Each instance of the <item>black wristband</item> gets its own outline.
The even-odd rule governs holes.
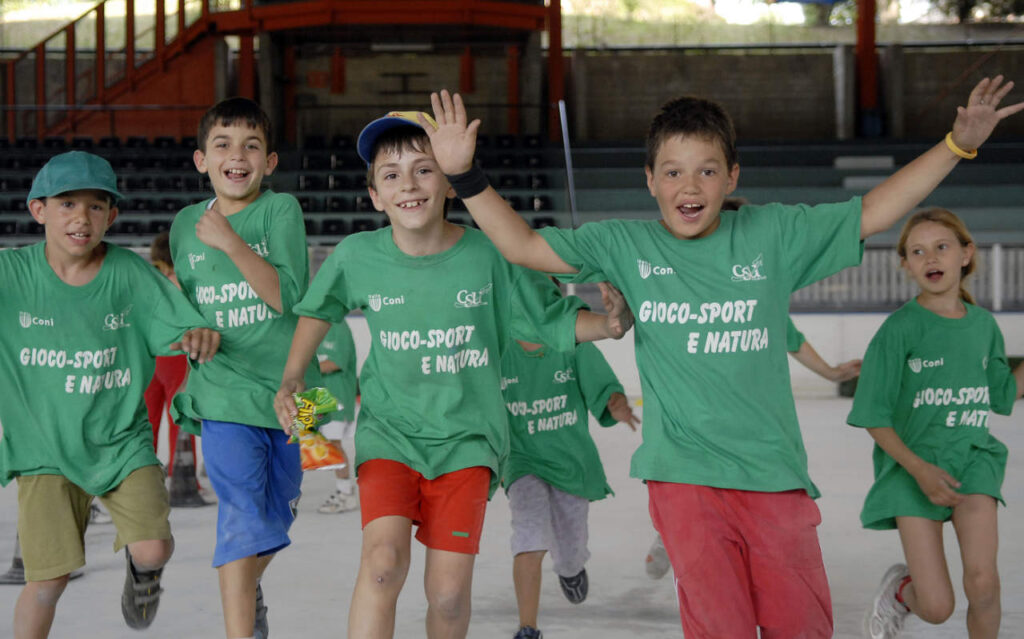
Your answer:
[[[475,165],[467,171],[463,173],[452,175],[446,175],[446,177],[460,199],[464,200],[479,194],[488,188],[489,184],[488,180],[482,168],[477,165]]]

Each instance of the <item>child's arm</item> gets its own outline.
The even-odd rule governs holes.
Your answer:
[[[319,362],[319,369],[322,374],[327,374],[342,370],[337,364],[327,358]]]
[[[607,338],[620,339],[627,333],[634,323],[634,317],[630,308],[619,290],[608,282],[599,282],[599,286],[602,296],[602,302],[608,314],[602,315],[584,309],[578,312],[576,324],[576,339],[577,343],[596,341]]]
[[[180,351],[199,363],[206,363],[212,360],[218,349],[221,337],[219,332],[208,328],[195,328],[186,331],[179,342],[172,343],[169,348],[173,351]]]
[[[305,371],[320,344],[330,328],[331,324],[324,320],[300,315],[283,373],[281,385],[274,399],[274,406],[279,423],[284,431],[289,434],[293,418],[298,414],[291,394],[305,390]]]
[[[867,428],[868,432],[879,446],[914,478],[923,492],[934,505],[952,507],[961,502],[964,497],[956,491],[962,484],[941,468],[926,461],[910,450],[891,426],[880,428]]]
[[[277,313],[283,313],[283,307],[278,273],[275,267],[254,252],[249,246],[233,229],[225,216],[211,209],[203,213],[196,225],[196,234],[199,240],[208,246],[223,251],[233,262],[259,297]]]
[[[791,356],[811,371],[830,381],[841,382],[854,378],[859,374],[862,360],[856,359],[841,363],[834,367],[828,364],[807,341],[803,341],[797,351],[790,351]]]
[[[961,159],[944,140],[936,145],[870,191],[862,200],[861,238],[886,230],[927,197],[957,164]],[[1013,81],[1002,85],[1003,76],[999,75],[993,79],[985,78],[972,90],[966,107],[958,107],[951,135],[952,143],[962,151],[973,152],[986,141],[1000,120],[1024,109],[1024,102],[1019,103],[996,110],[997,106],[1013,87]]]
[[[1024,398],[1024,361],[1012,372],[1016,380],[1016,387],[1017,393],[1016,398],[1019,399]]]
[[[611,395],[607,404],[607,408],[610,415],[618,422],[626,423],[632,431],[636,432],[637,426],[642,422],[633,412],[626,397],[623,393],[616,392]]]
[[[577,273],[576,269],[567,264],[554,252],[545,239],[526,223],[490,185],[481,191],[467,197],[460,196],[474,220],[509,262],[547,273]],[[448,177],[468,173],[473,167],[477,132],[481,120],[475,120],[467,124],[467,115],[461,96],[444,91],[430,94],[437,129],[420,116],[420,122],[430,139],[431,147],[437,164]]]

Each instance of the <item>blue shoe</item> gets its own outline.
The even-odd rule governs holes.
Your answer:
[[[565,577],[559,576],[559,581],[562,591],[565,596],[571,603],[576,604],[582,603],[586,599],[588,592],[588,576],[584,567],[577,575],[570,577]]]
[[[512,639],[543,639],[543,633],[537,629],[530,626],[521,626]]]

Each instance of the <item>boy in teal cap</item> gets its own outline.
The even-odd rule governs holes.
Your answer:
[[[18,479],[18,524],[27,582],[16,604],[13,620],[15,639],[46,638],[70,572],[84,565],[84,533],[94,495],[106,505],[116,527],[115,552],[126,546],[127,574],[121,607],[127,625],[139,629],[151,624],[159,603],[161,571],[173,551],[165,477],[153,449],[143,394],[153,373],[155,356],[183,350],[197,363],[209,361],[219,344],[219,338],[172,285],[135,253],[104,242],[102,238],[118,214],[116,178],[108,162],[89,153],[71,152],[53,157],[37,174],[26,202],[32,217],[46,228],[44,242],[0,253],[0,297],[4,326],[0,333],[0,385],[6,392],[0,411],[0,485]]]

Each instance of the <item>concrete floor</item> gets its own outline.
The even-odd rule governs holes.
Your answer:
[[[617,496],[592,505],[591,518],[590,597],[581,606],[570,605],[562,596],[552,572],[545,573],[539,625],[549,639],[663,638],[682,637],[671,580],[650,581],[642,562],[652,537],[644,485],[628,477],[629,458],[640,437],[621,426],[611,429],[592,428]],[[71,583],[61,601],[51,637],[78,639],[144,637],[154,639],[223,637],[216,573],[210,568],[216,511],[212,508],[175,510],[171,515],[178,548],[164,575],[165,594],[155,624],[143,634],[124,626],[118,604],[124,576],[124,557],[112,553],[113,527],[95,526],[87,532],[88,563],[84,577]],[[797,400],[813,476],[822,491],[820,536],[832,589],[837,638],[859,638],[861,617],[879,577],[888,565],[902,559],[897,534],[861,530],[857,514],[871,480],[870,437],[843,424],[851,401],[837,398]],[[360,535],[358,514],[322,516],[315,509],[333,487],[329,473],[307,475],[300,515],[293,529],[293,545],[274,560],[264,580],[272,636],[278,639],[344,637],[351,588],[358,565]],[[1024,637],[1024,454],[1024,412],[1019,405],[1016,417],[993,419],[992,430],[1012,451],[1003,492],[1009,507],[1000,510],[1003,637]],[[500,492],[489,507],[481,552],[475,574],[470,638],[511,637],[518,623],[512,587],[508,505]],[[414,541],[413,564],[399,605],[396,637],[422,637],[425,606],[422,590],[423,548]],[[13,484],[0,491],[0,571],[6,570],[14,539],[17,491]],[[911,619],[905,637],[937,639],[965,637],[965,601],[958,585],[958,607],[953,619],[938,628]],[[19,587],[0,585],[0,637],[11,636],[10,618]],[[955,536],[948,526],[947,553],[955,583],[961,574]]]

